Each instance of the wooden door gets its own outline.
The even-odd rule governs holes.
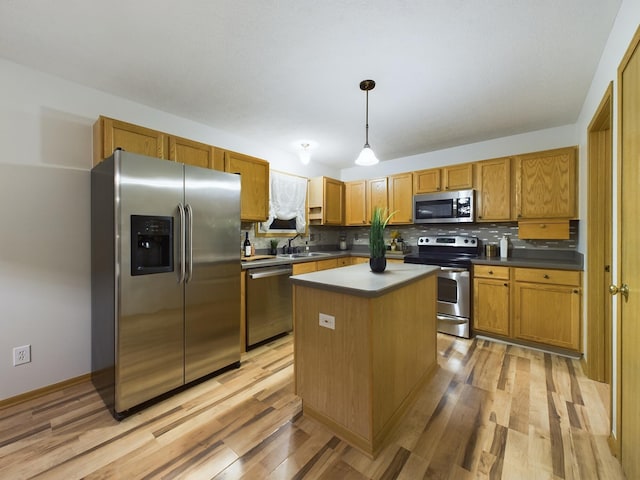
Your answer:
[[[363,225],[368,224],[366,208],[366,181],[360,179],[360,181],[345,182],[345,225]]]
[[[477,221],[507,221],[511,219],[511,167],[510,158],[502,158],[479,162],[476,166],[477,178],[476,187]]]
[[[413,178],[412,173],[405,173],[388,177],[388,195],[389,209],[390,213],[395,212],[389,223],[392,224],[409,224],[413,223],[413,199],[412,190]]]
[[[214,164],[214,147],[209,145],[174,136],[169,136],[169,159],[181,163],[189,165],[212,169]]]
[[[592,379],[610,384],[612,375],[612,301],[607,289],[611,283],[612,249],[612,128],[613,82],[611,82],[588,128],[588,179],[587,210],[588,214],[587,233],[587,292],[586,299],[587,307],[586,366],[585,373]]]
[[[640,42],[640,29],[638,29],[630,47],[622,61],[618,71],[619,105],[619,205],[620,212],[618,221],[619,237],[619,285],[628,285],[628,297],[618,295],[619,328],[618,345],[618,370],[619,374],[618,401],[618,429],[621,445],[621,462],[627,478],[640,478],[640,456],[637,451],[640,440],[640,348],[640,238],[639,216],[640,190],[638,183],[640,176],[640,85],[640,54],[638,46]]]

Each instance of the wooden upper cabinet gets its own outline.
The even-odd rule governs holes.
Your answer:
[[[309,180],[308,200],[309,206],[309,225],[342,225],[344,222],[344,182],[327,177],[316,177]]]
[[[388,198],[387,177],[374,179],[367,180],[367,192],[366,199],[367,223],[370,223],[370,219],[372,218],[373,210],[377,207],[384,209],[388,209]]]
[[[467,163],[465,164],[460,164],[439,168],[430,169],[413,172],[413,194],[432,193],[447,190],[460,190],[473,188],[473,163]]]
[[[477,162],[475,168],[476,179],[475,183],[476,193],[476,220],[479,222],[508,221],[512,219],[511,212],[511,158],[500,158]]]
[[[413,191],[414,194],[431,193],[441,191],[441,169],[429,169],[427,170],[421,170],[413,173],[413,180],[414,184]]]
[[[473,187],[473,163],[468,163],[466,164],[459,164],[446,167],[442,169],[443,173],[443,190],[456,190],[469,189]]]
[[[231,173],[236,173],[241,175],[241,220],[246,221],[263,221],[267,220],[269,212],[269,184],[270,180],[269,171],[269,164],[267,161],[239,153],[228,151],[224,151],[224,171]]]
[[[367,184],[365,180],[359,180],[357,181],[345,182],[345,225],[366,225],[369,221],[367,217],[367,203],[366,199],[367,193]]]
[[[213,146],[174,136],[169,136],[169,159],[181,163],[189,165],[212,169],[214,166],[214,148]]]
[[[516,214],[518,219],[532,219],[575,218],[576,214],[577,180],[576,147],[569,147],[560,149],[515,156],[515,190]]]
[[[387,177],[388,187],[388,198],[389,212],[395,212],[389,223],[392,224],[409,224],[413,223],[413,196],[412,192],[413,178],[413,173],[406,173]]]
[[[94,166],[111,155],[116,148],[121,148],[127,152],[160,158],[167,158],[168,137],[165,133],[106,117],[100,116],[93,126],[93,162]]]

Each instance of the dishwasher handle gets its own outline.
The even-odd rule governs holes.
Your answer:
[[[256,269],[256,271],[250,271],[249,274],[250,279],[258,279],[271,277],[275,276],[288,275],[290,276],[292,273],[292,267],[289,267],[269,269],[265,268]]]

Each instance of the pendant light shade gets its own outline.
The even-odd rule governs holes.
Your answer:
[[[370,146],[368,140],[368,131],[369,127],[368,122],[368,92],[375,87],[375,81],[371,80],[363,80],[360,84],[360,89],[366,92],[366,106],[365,141],[363,149],[355,161],[356,165],[365,166],[369,166],[377,164],[379,161]]]

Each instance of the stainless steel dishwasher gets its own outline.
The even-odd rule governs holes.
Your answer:
[[[253,347],[268,339],[292,330],[292,288],[289,279],[292,273],[292,265],[251,268],[247,273],[246,296],[246,326],[247,347]]]

